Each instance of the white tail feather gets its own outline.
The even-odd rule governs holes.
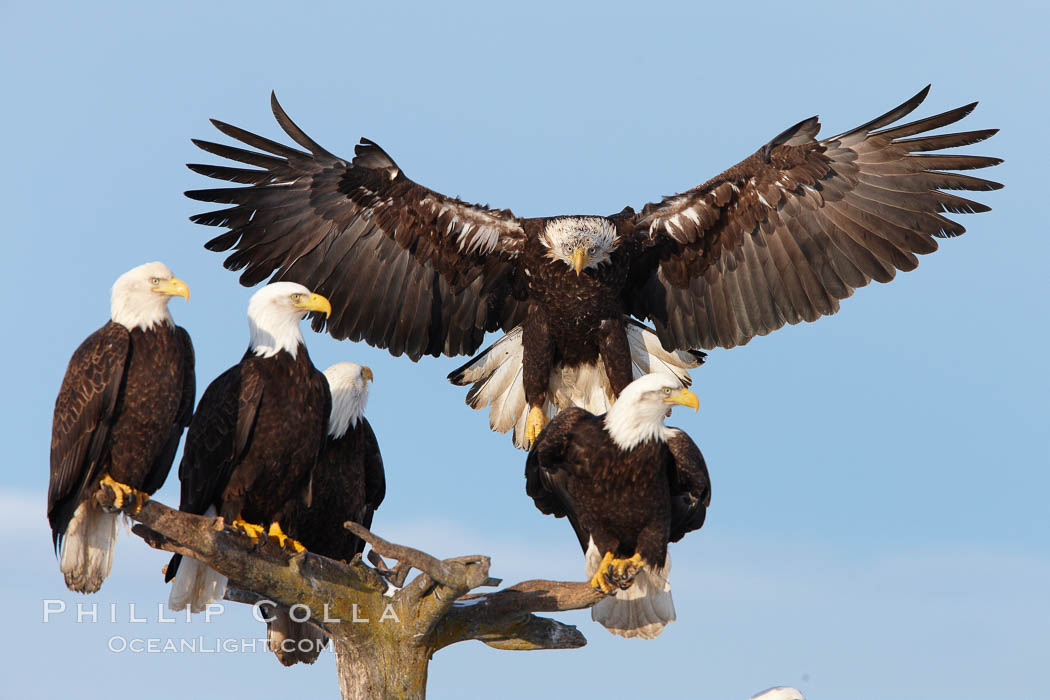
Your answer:
[[[64,575],[66,585],[71,590],[84,593],[96,593],[112,569],[113,555],[117,532],[118,513],[107,513],[85,501],[77,507],[63,537],[60,553],[60,569]]]
[[[267,624],[267,646],[284,666],[290,666],[298,663],[313,664],[327,642],[327,636],[319,629],[310,623],[293,621],[288,612],[280,607],[272,611],[272,619]]]
[[[188,607],[193,614],[204,611],[208,604],[222,599],[226,591],[227,577],[191,557],[183,556],[171,585],[168,603],[169,609],[179,611]],[[216,509],[212,507],[204,514],[209,517],[215,517]]]
[[[645,567],[636,573],[633,584],[627,589],[617,591],[614,596],[604,599],[591,608],[592,619],[607,628],[611,633],[628,638],[637,637],[652,639],[658,636],[668,624],[677,619],[668,578],[672,562],[668,554],[663,568]],[[586,575],[589,580],[595,573],[602,557],[591,541],[586,554]]]
[[[523,351],[522,328],[517,326],[459,370],[450,375],[450,379],[457,385],[473,385],[467,397],[467,403],[477,411],[490,406],[490,426],[493,431],[502,433],[512,429],[514,445],[525,450],[524,430],[529,410],[525,397],[522,366]],[[548,397],[543,408],[548,418],[553,418],[559,410],[572,406],[579,406],[595,414],[605,413],[614,401],[613,393],[600,356],[596,364],[573,367],[556,366],[552,369]],[[687,388],[691,383],[689,370],[701,365],[702,359],[691,353],[664,349],[654,331],[629,319],[624,319],[632,360],[634,379],[652,372],[663,372],[675,377]]]

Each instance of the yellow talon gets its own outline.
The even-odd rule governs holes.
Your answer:
[[[632,573],[642,566],[644,562],[639,554],[635,553],[633,556],[627,559],[615,559],[612,564],[615,573],[620,576],[626,576]],[[631,571],[632,567],[634,571]]]
[[[612,552],[607,552],[604,556],[595,573],[592,577],[590,583],[592,587],[601,591],[606,594],[614,592],[614,587],[610,581],[606,578],[606,573],[614,560]]]
[[[149,495],[132,487],[115,480],[107,473],[100,481],[100,486],[105,486],[110,488],[114,493],[114,502],[113,507],[118,510],[123,509],[125,500],[133,501],[133,508],[132,513],[137,514],[141,509],[144,503],[149,499]]]
[[[549,421],[548,420],[542,408],[538,406],[533,406],[530,411],[527,418],[524,437],[527,444],[531,446],[540,434]]]
[[[611,581],[611,583],[624,590],[630,587],[633,583],[634,577],[638,570],[646,564],[637,552],[632,557],[625,559],[613,559],[609,565],[608,572],[608,577]]]
[[[238,516],[231,525],[232,529],[239,531],[248,536],[251,540],[253,544],[257,543],[260,537],[266,532],[264,527],[252,523],[248,523]]]
[[[277,542],[283,548],[291,548],[296,552],[302,552],[306,549],[301,543],[285,534],[282,530],[278,522],[274,520],[271,524],[267,534],[269,539]]]

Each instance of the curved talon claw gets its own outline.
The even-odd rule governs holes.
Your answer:
[[[592,587],[606,594],[610,594],[614,592],[614,586],[608,577],[608,572],[611,571],[611,564],[614,560],[611,552],[607,552],[603,558],[596,571],[590,580],[590,583]]]
[[[247,535],[254,545],[260,538],[266,531],[262,526],[247,522],[239,517],[230,525],[232,529]]]
[[[612,584],[624,591],[633,584],[634,578],[640,568],[644,565],[644,561],[639,554],[635,553],[632,557],[625,559],[613,559],[609,565],[606,576]]]
[[[107,473],[100,481],[100,486],[105,486],[110,488],[114,494],[113,510],[122,510],[126,500],[133,501],[132,513],[137,514],[141,509],[143,505],[149,498],[148,494],[115,480]]]
[[[533,406],[528,415],[525,427],[524,438],[527,444],[531,446],[535,441],[549,421],[548,420],[542,408],[538,406]]]
[[[283,533],[279,523],[275,521],[271,523],[267,535],[269,539],[276,542],[283,549],[291,549],[297,553],[307,549],[299,542]]]

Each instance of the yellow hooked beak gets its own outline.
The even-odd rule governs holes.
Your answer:
[[[585,248],[576,248],[572,257],[573,266],[578,276],[589,261]]]
[[[162,281],[152,289],[154,292],[171,296],[179,296],[188,301],[190,296],[190,292],[188,287],[185,282],[174,277],[170,279]]]
[[[361,371],[361,376],[367,381],[374,381],[374,376],[372,370],[366,366],[362,366]]]
[[[327,318],[331,314],[332,308],[328,299],[320,294],[312,293],[308,298],[302,299],[295,304],[296,308],[312,311],[316,311],[324,313]]]
[[[684,389],[672,394],[664,399],[665,402],[678,404],[694,408],[694,410],[698,410],[699,404],[698,398],[695,393],[687,389]]]

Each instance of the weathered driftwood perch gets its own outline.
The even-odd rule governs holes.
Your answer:
[[[416,549],[387,542],[354,522],[345,526],[372,546],[374,569],[357,557],[349,565],[307,552],[292,553],[265,539],[254,545],[244,534],[225,529],[223,520],[179,512],[151,499],[139,507],[134,497],[124,503],[125,513],[139,523],[132,530],[152,547],[197,558],[231,579],[227,599],[252,604],[267,600],[311,614],[311,621],[327,632],[337,656],[340,689],[344,700],[371,698],[424,698],[428,664],[435,651],[458,642],[475,639],[499,650],[571,649],[585,646],[586,640],[576,627],[531,614],[589,608],[603,596],[584,582],[526,581],[491,593],[471,594],[476,588],[501,584],[489,576],[489,557],[478,555],[441,560]],[[103,506],[113,506],[114,492],[102,487],[96,497]],[[411,567],[421,572],[405,585]],[[399,562],[390,570],[382,557]]]

